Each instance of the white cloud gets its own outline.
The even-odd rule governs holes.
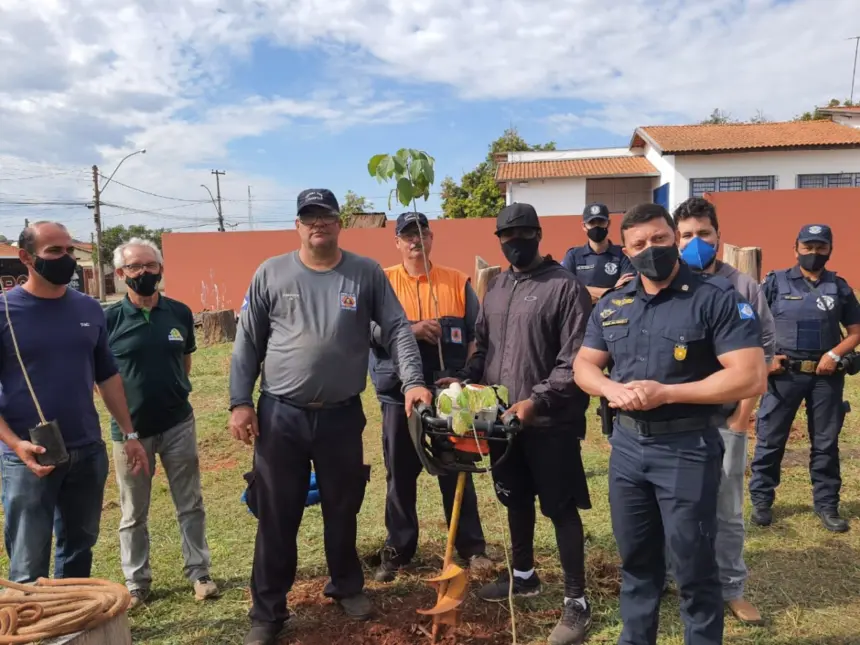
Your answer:
[[[117,179],[153,192],[198,200],[211,167],[229,166],[224,188],[238,217],[248,182],[270,199],[292,199],[295,189],[263,177],[245,176],[230,164],[229,145],[244,138],[264,136],[295,124],[335,130],[392,117],[411,119],[422,109],[378,90],[380,79],[448,88],[464,100],[562,99],[586,104],[586,109],[562,109],[545,120],[562,131],[591,126],[626,135],[638,124],[704,119],[716,106],[744,119],[761,109],[771,118],[790,118],[820,102],[848,95],[853,52],[851,25],[860,23],[860,4],[855,0],[629,0],[422,0],[144,0],[3,0],[0,12],[0,179],[46,172],[26,163],[53,164],[62,172],[80,168],[79,173],[18,181],[14,191],[0,180],[0,193],[88,198],[85,170],[94,160],[108,170],[128,151],[147,146],[147,160],[130,160]],[[263,40],[280,47],[326,51],[332,63],[316,87],[303,88],[301,97],[237,94],[230,84],[237,63],[246,64],[253,45]],[[117,186],[106,197],[144,209],[163,208],[180,204],[139,195]],[[259,216],[291,212],[292,204],[272,201]],[[206,204],[159,211],[176,216],[205,211]],[[0,205],[0,227],[10,209]]]

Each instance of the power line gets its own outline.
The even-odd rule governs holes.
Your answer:
[[[114,183],[130,190],[158,198],[191,203],[205,203],[205,200],[198,200],[181,198],[163,195],[152,192],[132,186],[120,182],[114,179],[112,183]],[[104,178],[104,175],[100,175]]]

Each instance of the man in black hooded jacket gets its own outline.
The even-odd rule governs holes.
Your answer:
[[[541,226],[533,206],[516,202],[502,210],[497,219],[496,233],[511,267],[490,281],[476,325],[476,350],[459,376],[477,383],[507,386],[512,404],[507,414],[516,415],[525,429],[515,437],[510,457],[493,473],[497,495],[507,508],[513,550],[513,593],[518,596],[534,596],[541,592],[541,582],[534,568],[535,495],[540,500],[541,512],[553,521],[564,575],[565,597],[561,619],[550,636],[549,645],[574,645],[582,642],[591,624],[591,609],[585,598],[584,531],[578,509],[590,509],[591,503],[579,445],[584,436],[588,398],[572,381],[572,362],[582,342],[591,310],[591,297],[577,278],[550,257],[540,255]],[[497,581],[484,586],[478,593],[483,600],[502,602],[508,598],[510,580],[506,571]],[[500,455],[492,448],[491,459],[494,463]]]

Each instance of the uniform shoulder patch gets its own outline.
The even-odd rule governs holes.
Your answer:
[[[755,312],[753,308],[749,303],[745,302],[741,302],[737,303],[738,310],[740,319],[745,320],[750,320],[756,318]]]

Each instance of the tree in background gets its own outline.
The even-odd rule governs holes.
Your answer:
[[[171,230],[163,228],[155,229],[150,229],[144,225],[131,225],[127,227],[122,225],[105,228],[102,232],[102,240],[101,255],[104,259],[103,264],[111,264],[113,261],[113,254],[115,249],[122,244],[135,237],[152,240],[161,250],[162,246],[162,234]],[[96,251],[96,256],[100,255]],[[98,257],[93,259],[97,261]]]
[[[745,121],[734,119],[729,112],[717,108],[714,109],[709,118],[700,122],[700,124],[712,124],[716,125],[721,124],[730,124],[747,123],[758,124],[771,122],[770,118],[766,116],[762,110],[757,110],[755,115]]]
[[[549,142],[545,144],[531,145],[522,138],[515,127],[510,127],[504,131],[503,135],[490,144],[487,156],[474,170],[464,174],[459,184],[450,176],[445,178],[441,184],[442,192],[442,218],[479,218],[496,217],[505,204],[505,198],[495,181],[497,165],[495,155],[501,153],[527,151],[556,150],[556,142]]]
[[[796,121],[802,121],[825,120],[831,117],[822,113],[817,106],[814,110],[805,112],[794,119]],[[845,107],[854,107],[854,105],[849,99],[841,102],[837,99],[831,99],[827,106],[828,108]]]
[[[350,190],[346,194],[340,208],[341,223],[346,227],[353,215],[362,213],[373,212],[374,206],[366,197],[360,196]]]

